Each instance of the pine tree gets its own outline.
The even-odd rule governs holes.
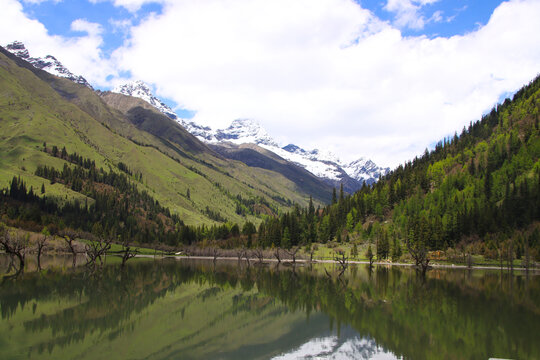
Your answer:
[[[315,212],[315,208],[314,208],[312,196],[310,194],[310,197],[308,209],[308,222],[312,222]]]
[[[357,257],[358,255],[358,250],[357,245],[358,244],[354,243],[352,248],[351,251],[351,256],[353,259]]]
[[[285,249],[289,249],[291,246],[291,242],[289,229],[288,227],[284,227],[286,228],[284,229],[281,241],[281,247]]]

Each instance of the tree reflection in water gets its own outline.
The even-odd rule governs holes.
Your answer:
[[[17,279],[4,279],[0,287],[1,331],[0,358],[11,358],[17,353],[37,354],[41,357],[92,357],[108,353],[109,357],[204,358],[208,357],[233,358],[238,357],[265,358],[294,352],[318,339],[343,344],[349,342],[348,348],[367,351],[358,344],[371,344],[369,348],[383,348],[405,358],[419,359],[507,357],[523,359],[540,357],[540,345],[536,335],[540,333],[540,277],[534,275],[462,270],[432,270],[425,278],[408,268],[376,267],[371,273],[365,266],[350,266],[341,277],[327,276],[322,266],[293,268],[281,266],[245,267],[234,262],[176,261],[137,260],[122,270],[116,265],[105,266],[101,272],[90,274],[81,269],[24,274]],[[328,333],[330,326],[336,334]]]

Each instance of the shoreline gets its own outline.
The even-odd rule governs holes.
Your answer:
[[[466,265],[444,264],[439,264],[435,263],[430,265],[430,268],[447,269],[483,270],[495,270],[535,272],[540,272],[540,268],[531,268],[527,269],[523,267],[515,267],[511,269],[504,267],[488,265],[478,265],[470,267]],[[141,254],[134,257],[139,258],[171,258],[177,260],[214,260],[214,256],[194,256],[162,255],[145,255]],[[315,260],[311,261],[304,259],[297,259],[295,263],[308,264],[339,264],[339,262],[335,260]],[[408,267],[414,267],[415,265],[411,263],[374,262],[373,265],[395,266]],[[239,261],[237,257],[220,256],[215,258],[216,260],[235,261]],[[357,260],[351,260],[346,263],[358,265],[361,264],[365,264],[369,265],[369,261]],[[278,263],[278,260],[273,258],[264,258],[262,263]],[[260,263],[258,258],[249,258],[250,263]],[[282,263],[293,264],[292,260],[288,259],[285,259],[280,261]],[[240,259],[240,261],[246,262],[245,256]]]

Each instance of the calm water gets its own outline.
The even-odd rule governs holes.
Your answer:
[[[522,359],[540,359],[540,276],[502,273],[497,271],[435,270],[423,278],[410,269],[378,267],[371,272],[364,266],[350,267],[340,279],[330,268],[330,278],[320,266],[309,267],[239,266],[235,261],[221,262],[158,260],[132,260],[124,271],[115,265],[106,266],[100,273],[89,274],[82,267],[72,271],[64,260],[60,260],[64,269],[25,274],[16,279],[4,279],[0,285],[0,359],[327,359],[486,359],[490,357]]]

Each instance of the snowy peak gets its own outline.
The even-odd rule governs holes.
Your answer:
[[[383,168],[378,166],[372,161],[368,159],[361,158],[348,164],[342,166],[343,170],[350,176],[355,179],[359,181],[365,181],[369,183],[370,180],[374,180],[377,181],[380,177],[384,176],[390,172],[390,168]]]
[[[297,165],[335,186],[339,183],[347,183],[347,189],[351,192],[360,188],[364,182],[371,184],[377,181],[381,175],[385,175],[389,169],[382,169],[369,160],[359,159],[349,164],[343,164],[336,155],[328,151],[322,151],[318,149],[306,150],[296,145],[292,144],[281,147],[255,119],[236,119],[227,128],[215,130],[184,119],[178,118],[171,109],[155,96],[148,85],[141,81],[135,81],[117,87],[111,91],[144,100],[166,115],[180,123],[186,130],[202,141],[210,144],[231,143],[239,145],[244,144],[255,144],[276,154],[284,159]]]
[[[93,89],[84,77],[75,75],[71,72],[59,61],[53,55],[48,55],[43,58],[35,58],[31,57],[28,51],[23,43],[19,41],[15,41],[5,47],[6,49],[16,56],[28,62],[37,68],[45,71],[56,76],[65,78]]]
[[[18,41],[14,41],[6,46],[6,50],[10,51],[11,53],[20,58],[27,60],[30,58],[29,52],[28,51],[23,43]]]
[[[182,125],[187,131],[201,140],[201,141],[209,143],[216,143],[217,141],[215,137],[215,131],[210,128],[211,127],[203,126],[199,125],[193,122],[189,122],[184,119],[178,118],[175,120]]]
[[[150,104],[158,110],[172,119],[176,121],[177,116],[172,109],[155,96],[149,86],[142,81],[138,80],[123,84],[115,87],[112,92],[134,97],[142,99]]]
[[[340,164],[340,160],[336,155],[329,151],[320,151],[319,149],[315,149],[307,151],[293,144],[289,144],[289,145],[282,147],[282,149],[292,154],[300,155],[309,159],[316,161],[328,162]]]
[[[217,141],[226,141],[238,144],[251,143],[259,145],[265,145],[274,147],[278,147],[278,145],[275,141],[258,122],[250,119],[238,119],[233,121],[228,128],[221,130],[217,130],[215,137]]]
[[[238,119],[233,121],[229,127],[215,131],[208,127],[203,127],[195,123],[179,119],[178,121],[191,133],[204,142],[215,144],[227,142],[238,144],[256,144],[305,169],[320,178],[329,181],[334,185],[344,181],[348,182],[348,190],[353,191],[360,188],[364,182],[371,184],[377,181],[381,175],[385,175],[389,170],[379,167],[370,160],[366,160],[362,158],[347,164],[342,163],[336,155],[328,151],[322,151],[318,149],[306,150],[294,144],[289,144],[281,148],[277,143],[257,121],[249,119]]]

